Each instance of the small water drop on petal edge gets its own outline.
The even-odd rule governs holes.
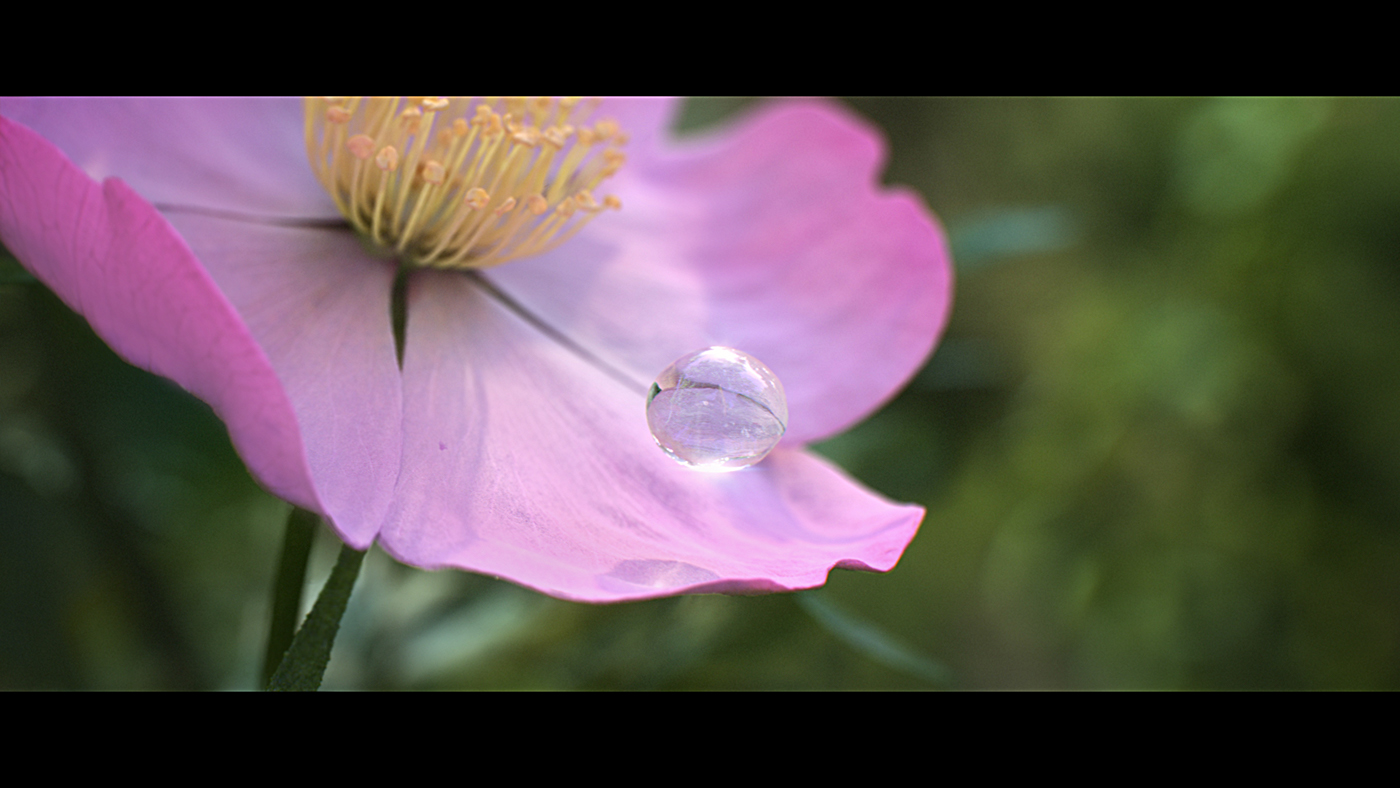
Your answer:
[[[668,366],[653,382],[647,399],[646,412],[649,429],[661,450],[682,464],[700,471],[723,472],[740,470],[758,462],[775,447],[785,432],[789,416],[783,386],[771,369],[751,355],[733,348],[714,346],[685,355]]]

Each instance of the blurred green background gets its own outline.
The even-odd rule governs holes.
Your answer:
[[[846,103],[889,136],[887,182],[916,188],[949,229],[959,276],[952,324],[937,354],[901,396],[859,428],[817,447],[877,491],[928,507],[924,526],[897,568],[885,575],[837,571],[821,591],[761,597],[697,596],[609,606],[570,604],[468,573],[415,571],[371,552],[342,629],[325,688],[720,689],[1400,689],[1400,101],[1347,99],[1036,99],[855,99]],[[253,485],[209,410],[176,387],[119,362],[71,312],[6,258],[0,269],[0,689],[247,689],[255,686],[286,507]],[[744,110],[747,100],[708,99],[689,103],[681,127],[700,129]],[[310,597],[328,572],[338,543],[323,533],[313,559]]]

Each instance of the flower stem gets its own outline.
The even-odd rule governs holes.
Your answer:
[[[343,545],[336,564],[310,612],[266,687],[270,691],[314,691],[319,688],[326,668],[338,629],[365,554]]]
[[[832,604],[823,594],[808,590],[794,595],[798,605],[820,625],[861,654],[888,667],[919,678],[935,686],[944,687],[952,686],[955,682],[954,673],[943,664],[918,652],[899,642],[878,627]]]
[[[307,564],[319,516],[298,507],[293,507],[288,517],[274,589],[267,645],[261,675],[261,686],[266,686],[293,640],[300,609]]]

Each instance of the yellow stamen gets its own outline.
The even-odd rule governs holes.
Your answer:
[[[376,242],[383,243],[380,233],[380,217],[383,216],[384,199],[389,190],[389,185],[391,181],[391,173],[397,170],[398,162],[397,150],[392,146],[385,146],[376,157],[376,165],[382,174],[381,181],[381,186],[376,196],[371,229],[371,235]]]
[[[306,100],[306,148],[316,176],[354,226],[378,244],[393,249],[404,265],[450,269],[488,267],[555,248],[606,208],[618,209],[621,202],[610,196],[599,202],[593,195],[603,181],[617,172],[625,160],[618,148],[626,138],[615,121],[605,119],[582,125],[597,104],[574,99],[452,99],[435,97],[361,98],[329,97]]]

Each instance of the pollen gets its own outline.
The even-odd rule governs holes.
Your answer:
[[[595,190],[624,166],[626,136],[614,119],[589,120],[598,103],[573,99],[473,99],[429,97],[389,98],[326,97],[306,99],[306,146],[312,169],[341,212],[359,232],[409,266],[446,269],[487,268],[558,247],[604,211],[622,208],[617,197],[594,198]]]

